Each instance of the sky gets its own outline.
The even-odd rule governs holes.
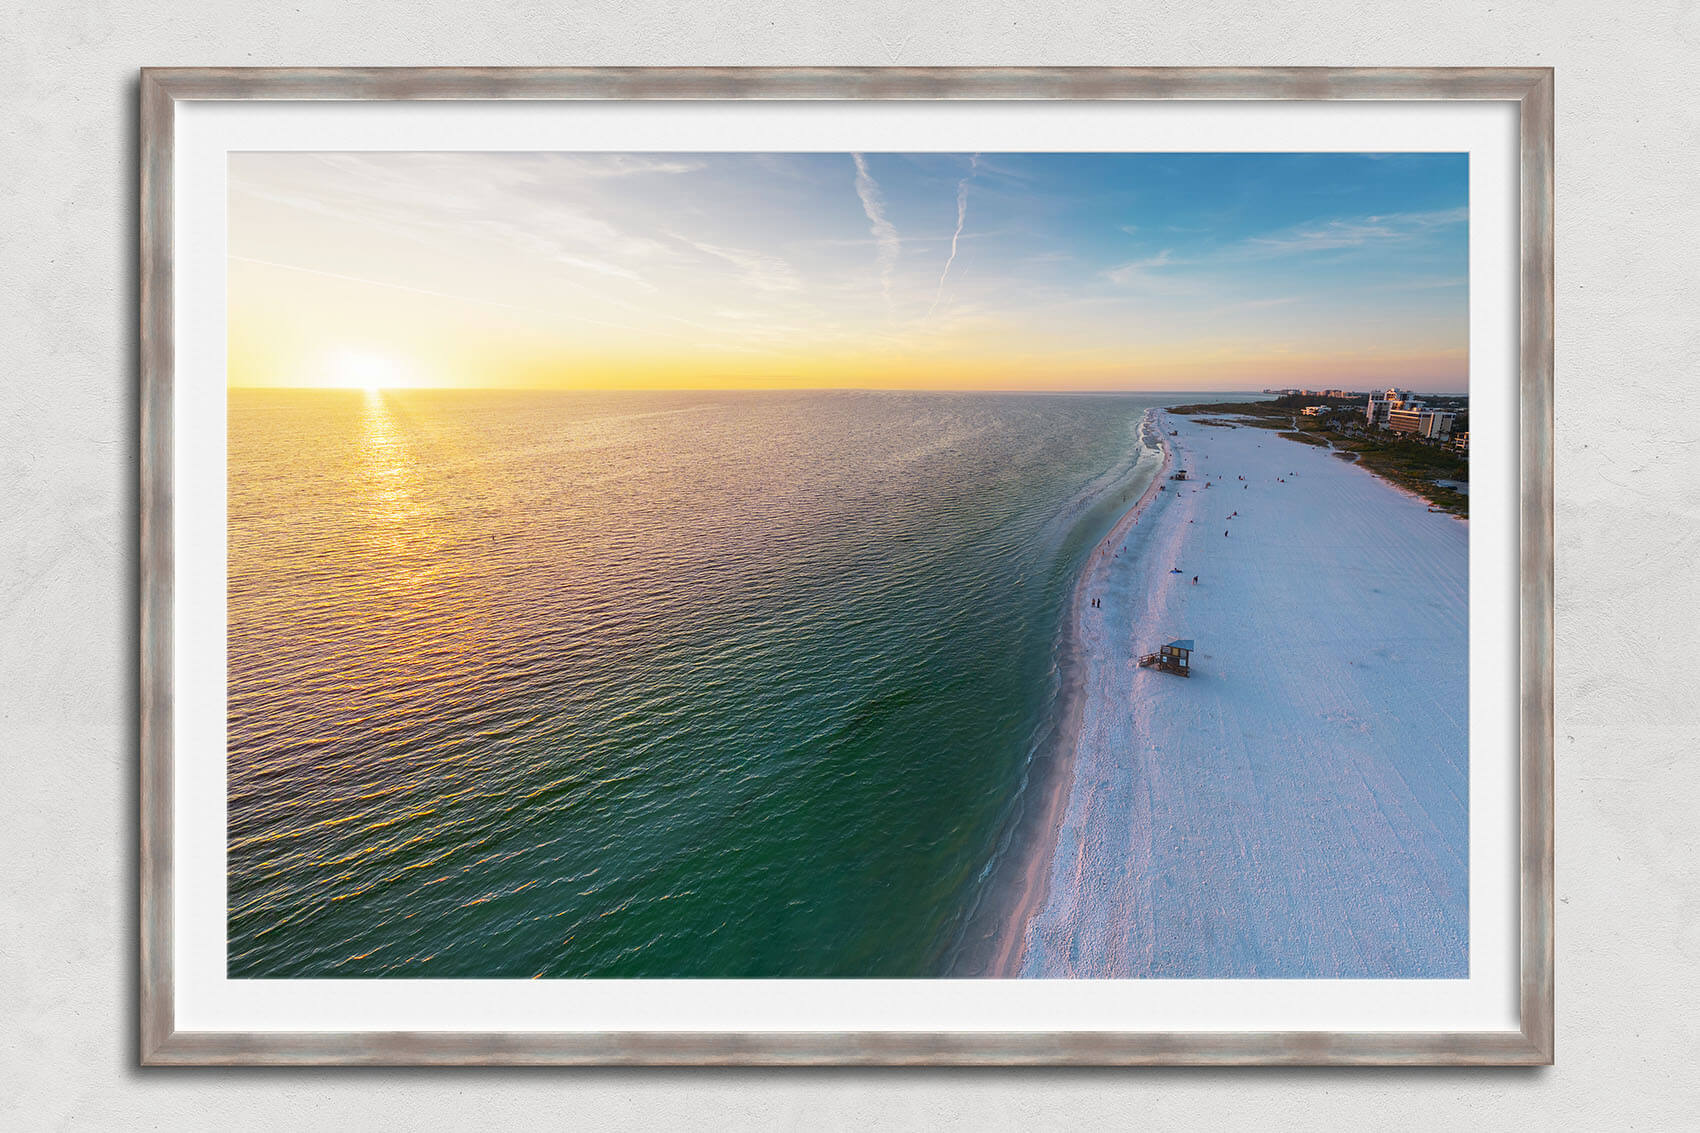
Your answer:
[[[229,383],[233,386],[400,386],[581,389],[830,387],[1055,390],[1239,390],[1290,386],[1467,390],[1467,156],[1462,154],[870,154],[248,153],[231,155],[229,209]]]

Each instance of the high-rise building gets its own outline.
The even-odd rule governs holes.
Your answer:
[[[1449,437],[1456,414],[1449,411],[1433,410],[1422,407],[1421,402],[1411,406],[1399,406],[1389,410],[1387,426],[1394,432],[1414,435],[1430,439],[1445,439]]]
[[[1389,423],[1389,413],[1396,408],[1406,408],[1421,407],[1422,403],[1413,399],[1411,391],[1389,388],[1384,391],[1371,393],[1366,410],[1366,421],[1372,426],[1387,427]]]

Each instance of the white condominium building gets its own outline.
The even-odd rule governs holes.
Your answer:
[[[1387,427],[1389,422],[1389,413],[1396,408],[1420,407],[1422,403],[1414,400],[1411,391],[1390,388],[1381,392],[1371,392],[1366,410],[1366,422],[1373,426]]]
[[[1402,407],[1390,409],[1388,417],[1388,427],[1395,432],[1410,434],[1426,438],[1443,440],[1449,437],[1456,414],[1452,412],[1422,408],[1419,402],[1417,407]]]

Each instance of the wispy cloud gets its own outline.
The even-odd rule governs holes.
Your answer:
[[[743,155],[675,153],[243,153],[230,159],[230,245],[234,281],[254,335],[322,318],[329,336],[370,308],[372,335],[461,343],[468,358],[511,325],[527,357],[561,358],[560,374],[631,375],[709,373],[714,351],[781,356],[798,374],[874,372],[869,358],[931,372],[922,361],[996,358],[999,367],[1049,373],[1136,357],[1214,358],[1223,338],[1248,351],[1287,339],[1336,353],[1394,326],[1429,353],[1467,343],[1467,209],[1465,163],[1426,154],[1371,178],[1359,158],[1265,159],[1245,155],[908,154],[870,151]],[[1318,189],[1351,184],[1353,197],[1318,197]]]
[[[975,154],[971,159],[969,173],[958,183],[957,202],[957,224],[951,239],[950,251],[940,277],[934,300],[926,317],[931,318],[941,299],[944,287],[956,255],[966,218],[968,186],[979,164],[979,155]]]
[[[1411,240],[1436,230],[1467,222],[1468,208],[1459,207],[1454,209],[1334,219],[1302,225],[1266,236],[1252,237],[1246,244],[1248,251],[1274,255],[1355,248],[1375,243]]]
[[[354,229],[386,232],[432,247],[473,237],[492,247],[504,247],[533,262],[547,261],[622,282],[651,293],[657,290],[641,269],[666,267],[672,252],[663,242],[628,230],[599,214],[591,203],[572,200],[563,190],[584,178],[598,180],[634,173],[694,169],[689,163],[626,155],[513,155],[509,160],[479,162],[474,154],[343,154],[309,155],[324,174],[296,185],[232,176],[247,197],[346,222]],[[274,155],[255,155],[263,162]]]
[[[891,289],[892,275],[901,250],[901,241],[896,229],[886,218],[883,199],[878,184],[870,174],[864,156],[860,153],[852,153],[856,173],[855,186],[878,248],[877,259],[881,276],[882,288],[889,308],[891,301]]]
[[[618,177],[640,175],[677,175],[695,172],[705,168],[705,163],[699,160],[637,154],[581,154],[577,155],[549,155],[554,161],[564,164],[568,171],[584,177]]]
[[[674,333],[663,328],[592,318],[557,308],[548,308],[507,302],[493,298],[467,294],[460,294],[304,266],[233,254],[228,256],[229,261],[249,264],[271,269],[294,272],[366,286],[449,300],[459,303],[474,304],[513,311],[547,316],[550,320],[561,320],[640,333],[655,331],[674,337]]]
[[[1468,287],[1468,277],[1458,276],[1459,277],[1419,278],[1384,283],[1371,288],[1376,291],[1424,291]]]
[[[565,266],[576,268],[596,274],[625,281],[634,285],[647,292],[654,292],[659,290],[640,274],[621,265],[583,255],[572,254],[565,252],[557,252],[554,257],[554,261]]]
[[[1206,315],[1211,317],[1240,312],[1263,310],[1276,307],[1289,306],[1300,302],[1301,296],[1291,294],[1287,295],[1250,299],[1227,303],[1206,311]]]
[[[1001,178],[1020,186],[1031,186],[1037,179],[1033,173],[996,160],[988,159],[982,154],[978,163],[978,171],[997,178]]]
[[[1119,286],[1127,286],[1148,281],[1152,270],[1167,266],[1174,262],[1171,250],[1165,249],[1155,255],[1123,264],[1107,270],[1104,274],[1109,281]]]
[[[790,263],[777,256],[718,245],[696,240],[673,233],[668,233],[675,239],[702,254],[722,260],[737,268],[749,284],[759,290],[771,292],[794,292],[802,289],[802,284]]]

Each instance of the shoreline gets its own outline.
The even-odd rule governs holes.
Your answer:
[[[1459,978],[1468,972],[1468,526],[1371,470],[1255,427],[1209,428],[1156,409],[1150,416],[1165,455],[1157,480],[1087,559],[1071,602],[1060,736],[997,960],[999,975],[1035,978]],[[1171,636],[1197,639],[1190,681],[1136,667],[1138,654]],[[1173,483],[1164,508],[1146,510],[1174,466],[1190,470],[1190,483]]]
[[[1163,457],[1151,482],[1094,548],[1083,564],[1072,592],[1058,648],[1060,709],[1057,713],[1059,730],[1047,781],[1040,785],[1042,804],[1027,820],[1039,836],[1014,887],[1015,898],[1000,912],[1002,930],[982,976],[989,978],[1018,978],[1026,956],[1028,929],[1049,898],[1049,879],[1058,830],[1075,780],[1075,765],[1087,692],[1085,681],[1084,618],[1089,591],[1095,579],[1116,559],[1116,545],[1123,543],[1164,484],[1173,465],[1174,451],[1156,420],[1159,410],[1147,410],[1140,426],[1155,435]]]

